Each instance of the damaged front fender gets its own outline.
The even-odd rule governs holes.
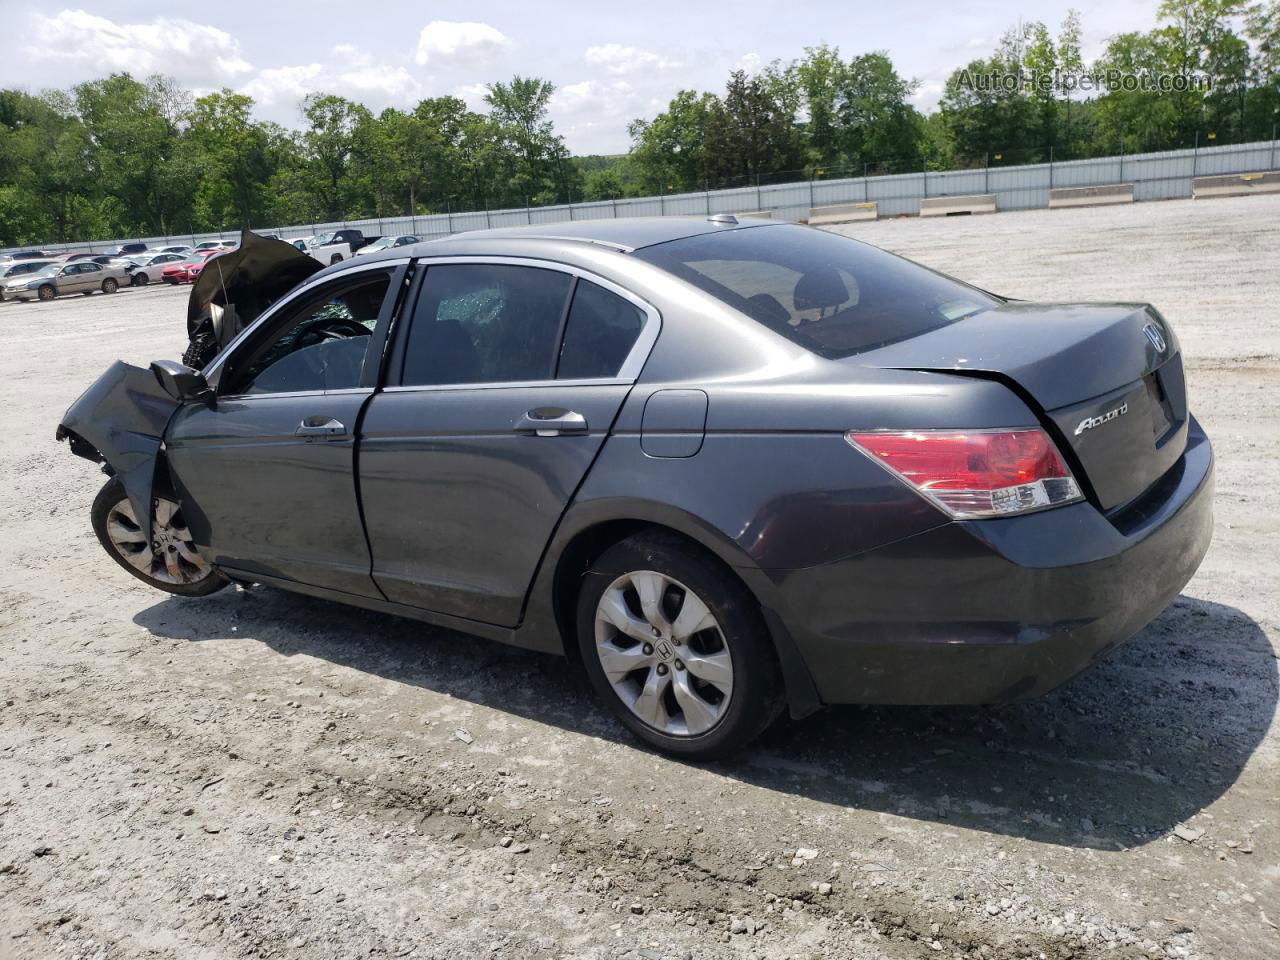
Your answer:
[[[160,452],[166,427],[179,404],[163,390],[152,371],[117,361],[71,405],[56,430],[56,440],[69,440],[73,453],[96,462],[103,462],[122,483],[147,540],[152,536],[152,501],[157,459]]]

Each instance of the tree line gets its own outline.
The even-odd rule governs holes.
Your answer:
[[[0,89],[0,246],[98,238],[191,233],[275,224],[308,223],[621,198],[804,178],[1066,159],[1272,138],[1280,119],[1280,0],[1163,0],[1153,29],[1114,36],[1094,63],[1082,60],[1080,16],[1070,11],[1056,32],[1039,21],[1006,32],[992,53],[955,69],[947,81],[936,110],[926,115],[912,104],[920,84],[900,74],[884,51],[845,56],[834,46],[813,46],[792,62],[777,61],[756,72],[733,71],[721,93],[681,90],[657,116],[630,123],[631,150],[617,157],[572,157],[548,117],[553,84],[521,75],[489,86],[480,112],[453,96],[426,98],[411,109],[375,112],[334,92],[305,97],[297,130],[255,119],[251,97],[226,89],[197,98],[166,77],[137,79],[125,73],[40,94]],[[1085,89],[1084,81],[1111,73],[1136,82],[1107,89]],[[1155,81],[1170,76],[1195,78],[1199,82],[1172,90]],[[1018,77],[1015,83],[974,83],[976,77]],[[1023,83],[1032,76],[1057,78],[1055,83]]]

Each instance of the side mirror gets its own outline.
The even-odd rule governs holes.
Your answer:
[[[212,392],[206,379],[202,373],[175,361],[167,360],[158,360],[150,363],[150,369],[164,391],[179,403],[212,400]]]

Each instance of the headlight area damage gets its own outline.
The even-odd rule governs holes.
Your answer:
[[[236,250],[212,258],[194,282],[188,304],[187,329],[190,342],[182,362],[195,369],[202,369],[239,333],[282,296],[324,267],[319,262],[282,240],[260,236],[245,230]]]
[[[151,538],[152,501],[156,459],[160,451],[164,429],[179,404],[164,391],[153,371],[116,361],[67,411],[56,431],[56,440],[69,440],[72,452],[95,462],[104,463],[108,472],[119,478],[125,489],[146,539]]]
[[[162,446],[162,436],[180,402],[164,388],[156,364],[146,370],[117,360],[67,411],[56,431],[56,439],[69,441],[72,452],[100,464],[123,484],[145,538],[151,539],[157,462]],[[191,291],[187,314],[187,327],[190,343],[182,360],[196,370],[207,365],[234,337],[279,298],[323,267],[288,243],[245,231],[237,250],[212,258]]]

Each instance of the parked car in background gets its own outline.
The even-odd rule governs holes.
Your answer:
[[[145,253],[148,249],[146,243],[136,242],[130,242],[107,248],[103,253],[104,255],[116,257]]]
[[[400,236],[386,236],[377,238],[355,252],[356,256],[365,255],[420,242],[420,238],[408,235]]]
[[[53,259],[59,255],[55,253],[36,250],[28,250],[5,254],[0,257],[0,263],[27,260],[48,260]]]
[[[189,252],[194,248],[190,245],[180,244],[174,244],[168,245],[163,244],[150,247],[147,252],[147,255],[162,253],[169,253],[184,254]]]
[[[60,258],[65,262],[73,262],[83,260],[93,260],[101,255],[94,252],[80,252],[78,253],[63,254]]]
[[[351,258],[357,250],[380,238],[366,238],[359,229],[342,229],[331,233],[323,234],[312,237],[305,252],[323,264],[327,265]]]
[[[163,252],[146,254],[131,258],[132,268],[130,274],[132,285],[137,286],[145,286],[153,280],[162,279],[162,270],[165,265],[178,263],[186,259],[190,254]]]
[[[170,284],[192,283],[200,270],[207,261],[218,254],[226,251],[219,249],[194,250],[189,256],[162,265],[160,276],[163,281]]]
[[[51,265],[57,265],[60,261],[46,260],[23,260],[0,263],[0,300],[5,299],[4,292],[4,286],[10,281],[16,281],[20,278],[27,278]]]
[[[59,261],[50,263],[42,269],[28,276],[21,276],[5,283],[3,292],[6,299],[51,301],[57,297],[72,293],[92,294],[97,291],[110,294],[116,292],[120,286],[130,284],[129,275],[123,267],[99,264],[92,261],[80,261],[69,263]]]

